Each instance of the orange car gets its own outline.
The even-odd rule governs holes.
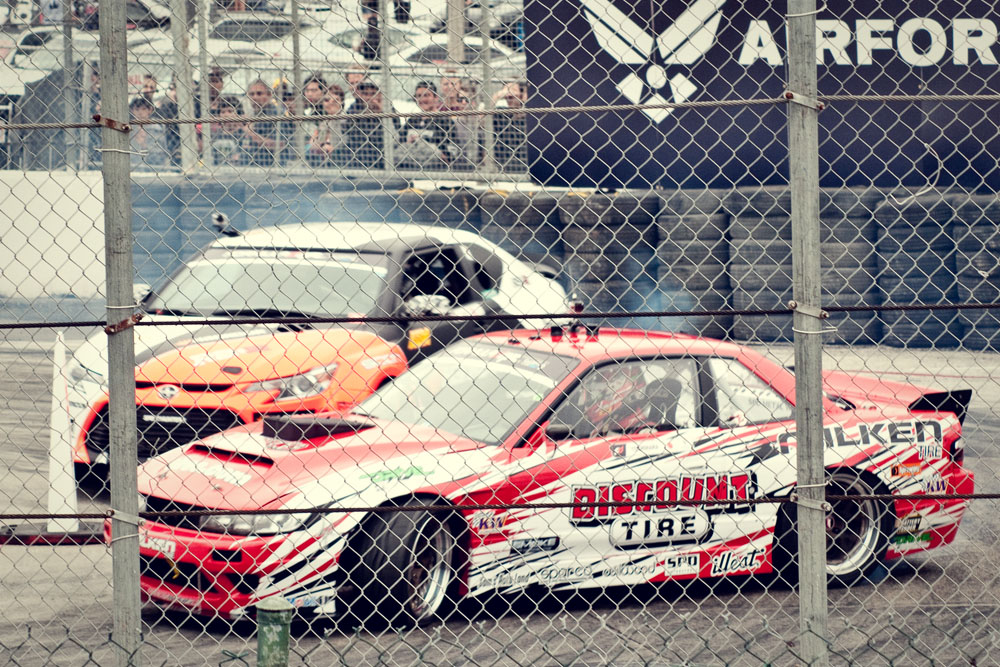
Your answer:
[[[556,281],[472,232],[410,224],[362,223],[306,223],[256,229],[248,234],[220,238],[182,266],[140,303],[147,317],[134,331],[136,355],[136,396],[139,462],[184,443],[272,414],[305,413],[344,409],[366,397],[377,387],[402,373],[412,362],[457,339],[492,330],[506,330],[522,324],[519,313],[567,313],[565,290]],[[67,371],[69,386],[67,404],[79,476],[108,463],[109,444],[106,336],[102,331],[75,350]],[[385,318],[377,322],[346,324],[313,324],[303,319],[363,316]],[[269,324],[251,322],[259,318],[295,318],[297,322]],[[461,320],[426,320],[425,315],[461,314]],[[252,323],[204,323],[229,316]]]

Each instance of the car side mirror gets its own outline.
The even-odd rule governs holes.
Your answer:
[[[570,439],[573,437],[573,430],[571,426],[567,424],[555,423],[550,422],[545,426],[544,431],[546,437],[554,442],[557,442]]]
[[[141,283],[135,283],[133,286],[133,298],[136,304],[141,303],[149,294],[152,288],[149,284]]]

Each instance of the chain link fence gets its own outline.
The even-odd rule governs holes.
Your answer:
[[[1,660],[9,664],[269,665],[262,609],[281,604],[293,609],[288,664],[662,665],[990,664],[997,639],[994,549],[998,420],[993,401],[999,340],[996,8],[984,2],[856,3],[848,7],[699,0],[673,5],[606,0],[251,2],[142,2],[115,4],[72,2],[9,7],[0,102],[0,353],[5,371],[0,483]]]

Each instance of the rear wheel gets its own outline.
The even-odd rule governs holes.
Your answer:
[[[830,584],[847,586],[868,580],[884,559],[894,527],[894,517],[884,501],[869,499],[853,499],[852,496],[861,497],[884,493],[884,489],[854,469],[844,468],[828,472],[826,496],[844,496],[849,499],[827,501],[832,505],[825,518],[827,576]],[[790,503],[785,505],[779,513],[775,529],[774,564],[776,574],[784,583],[795,584],[798,578],[798,544],[796,527],[796,508]]]
[[[361,596],[353,612],[363,625],[401,627],[424,623],[445,612],[452,601],[456,580],[454,561],[456,541],[444,515],[428,511],[408,511],[376,515],[366,525],[367,530],[361,535],[358,546],[359,563],[355,571],[355,581]],[[430,501],[420,500],[412,503],[430,505]]]

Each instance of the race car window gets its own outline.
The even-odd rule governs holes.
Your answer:
[[[503,271],[503,264],[501,259],[495,254],[483,247],[475,244],[468,245],[468,251],[473,261],[474,278],[478,282],[478,286],[482,291],[495,290],[499,285]]]
[[[356,254],[266,249],[235,249],[231,251],[215,251],[185,265],[157,290],[145,307],[151,311],[182,315],[189,314],[200,315],[216,313],[281,312],[308,315],[331,316],[373,312],[379,297],[387,287],[385,256]]]
[[[357,412],[384,419],[395,419],[414,425],[420,425],[492,445],[499,445],[577,364],[576,358],[481,341],[464,340],[453,344],[421,361],[390,384],[381,388],[357,407]]]
[[[666,359],[647,359],[605,364],[589,371],[556,409],[550,419],[550,423],[568,427],[570,438],[588,438],[614,433],[658,432],[698,426],[697,366],[693,358],[671,358]]]
[[[415,297],[434,296],[445,296],[451,305],[460,305],[469,302],[470,285],[468,278],[462,270],[458,254],[453,246],[421,252],[413,255],[405,261],[403,269],[404,277],[403,299],[406,301]]]
[[[708,364],[714,385],[717,405],[717,416],[719,424],[723,426],[737,426],[787,420],[793,417],[793,408],[788,401],[736,359],[710,358]]]

